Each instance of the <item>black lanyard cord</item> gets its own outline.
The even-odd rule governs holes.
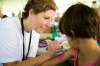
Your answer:
[[[26,54],[26,57],[25,55],[25,51],[24,38],[24,27],[23,22],[23,18],[21,18],[21,24],[23,37],[23,56],[22,60],[23,60],[27,59],[29,52],[31,43],[32,31],[30,32],[30,36],[29,41],[28,50]]]
[[[32,35],[32,31],[31,30],[30,35],[29,41],[28,50],[26,56],[26,60],[29,54],[31,42]]]

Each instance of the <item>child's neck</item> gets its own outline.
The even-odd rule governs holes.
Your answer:
[[[94,53],[96,51],[100,51],[100,49],[98,45],[97,46],[97,41],[93,39],[82,39],[78,45],[80,46],[78,46],[80,54],[85,55]]]

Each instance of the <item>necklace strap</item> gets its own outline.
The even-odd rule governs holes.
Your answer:
[[[27,58],[29,54],[31,44],[32,32],[31,30],[30,34],[29,42],[28,46],[28,50],[25,57],[25,49],[24,36],[24,29],[23,18],[21,18],[21,24],[23,37],[23,56],[22,60],[28,59]]]

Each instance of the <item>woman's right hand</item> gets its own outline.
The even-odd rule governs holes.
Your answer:
[[[53,56],[58,52],[59,52],[59,51],[62,47],[60,43],[61,42],[55,41],[49,41],[48,44],[48,53]]]

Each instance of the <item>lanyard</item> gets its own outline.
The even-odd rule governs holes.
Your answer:
[[[21,24],[23,37],[23,56],[22,60],[28,59],[27,58],[29,54],[31,42],[32,34],[32,30],[30,33],[29,43],[28,46],[28,50],[25,57],[25,49],[24,36],[24,30],[23,19],[21,17]]]

